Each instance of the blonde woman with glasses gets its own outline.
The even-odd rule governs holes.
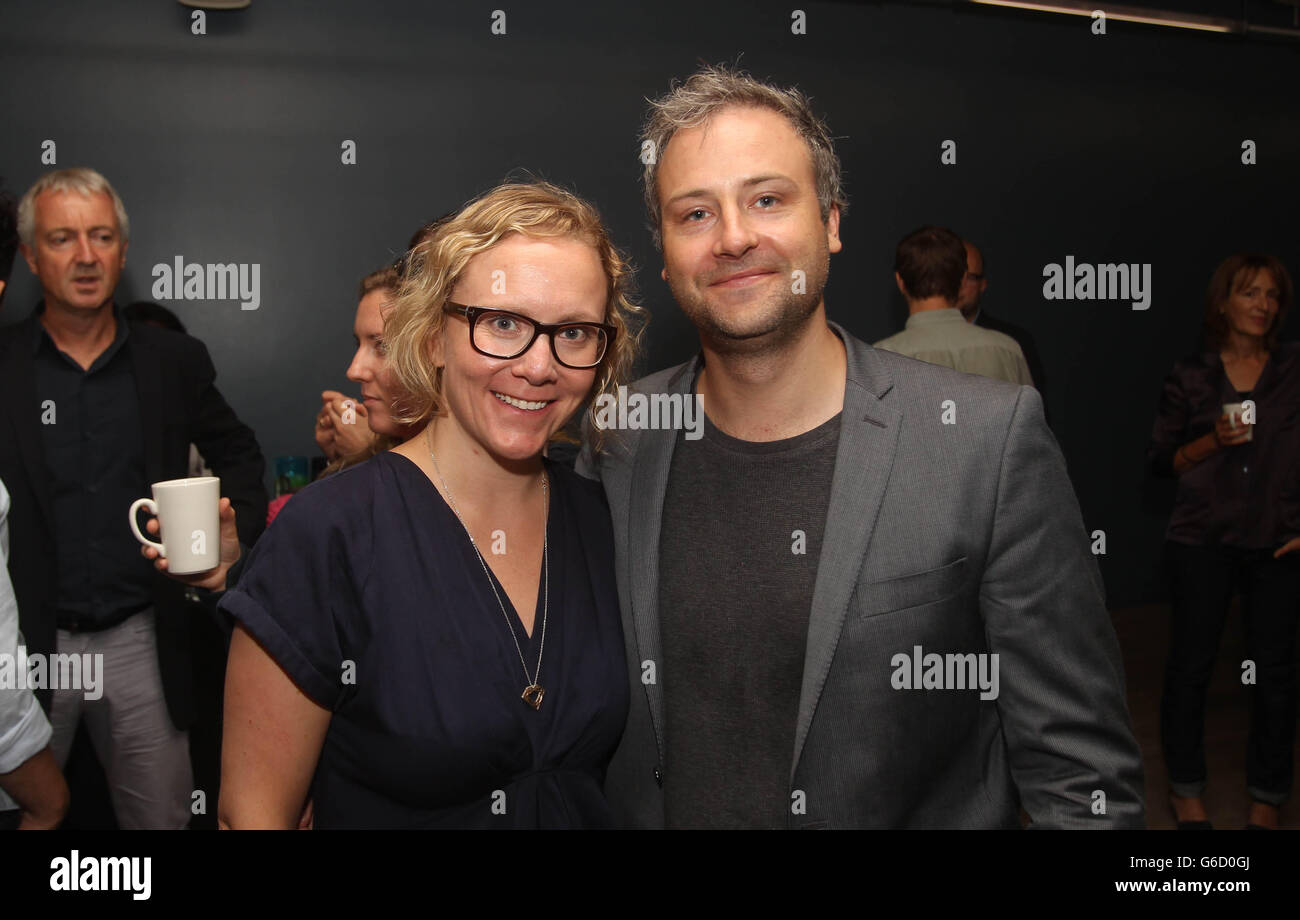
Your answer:
[[[471,203],[417,248],[384,329],[391,371],[405,395],[394,418],[421,433],[370,460],[307,487],[290,503],[251,554],[238,585],[227,593],[221,606],[238,620],[228,664],[220,821],[224,827],[295,827],[310,796],[316,827],[601,827],[612,821],[602,790],[605,769],[623,730],[629,691],[613,566],[612,527],[600,488],[545,458],[544,450],[585,402],[625,382],[637,341],[628,324],[643,311],[630,301],[631,271],[611,242],[595,208],[560,188],[538,182],[500,186]]]

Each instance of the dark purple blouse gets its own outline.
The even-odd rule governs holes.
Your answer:
[[[1221,450],[1179,475],[1175,505],[1166,533],[1167,540],[1190,545],[1226,545],[1247,548],[1274,548],[1300,534],[1300,343],[1280,343],[1271,354],[1252,392],[1240,394],[1229,381],[1218,352],[1207,352],[1179,361],[1165,380],[1148,453],[1149,468],[1158,475],[1174,476],[1173,459],[1177,448],[1213,431],[1224,404],[1251,399],[1257,404],[1253,441]]]

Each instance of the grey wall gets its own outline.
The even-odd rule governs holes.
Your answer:
[[[191,35],[189,10],[169,1],[7,0],[0,10],[0,82],[8,93],[0,136],[0,170],[19,193],[42,172],[41,141],[56,140],[59,166],[93,165],[112,180],[127,203],[134,231],[119,302],[150,297],[152,265],[174,260],[260,263],[263,305],[245,312],[233,300],[170,304],[212,352],[224,395],[257,432],[267,456],[314,453],[311,429],[321,388],[352,389],[345,379],[357,280],[401,251],[412,230],[521,168],[568,185],[597,203],[639,266],[644,301],[653,312],[645,370],[686,359],[696,342],[666,292],[640,207],[636,134],[644,102],[703,61],[741,59],[757,75],[798,84],[813,95],[839,139],[852,205],[842,230],[846,249],[833,259],[828,314],[870,342],[898,329],[906,316],[890,277],[894,242],[922,223],[945,223],[984,247],[991,282],[985,307],[1035,333],[1049,374],[1048,405],[1090,528],[1108,532],[1103,569],[1115,605],[1161,596],[1157,564],[1169,493],[1143,487],[1143,456],[1162,376],[1196,342],[1203,290],[1216,263],[1238,248],[1272,251],[1297,272],[1297,47],[1112,23],[1105,37],[1091,35],[1087,20],[909,4],[806,3],[808,34],[791,35],[789,3],[461,3],[256,0],[246,12],[208,14],[208,35]],[[1152,262],[1155,299],[1145,313],[1116,302],[1044,301],[1041,269],[1071,253],[1083,261]],[[39,295],[29,271],[19,264],[0,324],[22,320]],[[1258,142],[1258,166],[1239,164],[1244,138]],[[958,166],[940,165],[939,144],[958,142]],[[344,138],[358,142],[357,166],[339,162]],[[492,9],[507,13],[506,35],[490,34]]]

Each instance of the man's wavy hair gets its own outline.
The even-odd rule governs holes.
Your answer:
[[[604,394],[615,397],[618,385],[627,383],[636,358],[645,321],[645,310],[633,301],[634,272],[630,264],[614,245],[596,208],[567,190],[545,181],[504,183],[475,199],[425,237],[409,254],[408,267],[384,324],[390,370],[404,393],[397,403],[394,419],[405,425],[422,425],[446,410],[441,369],[433,365],[432,348],[448,320],[443,308],[472,258],[493,248],[511,233],[537,237],[576,237],[594,246],[608,283],[604,321],[618,328],[602,363],[597,366],[591,398]],[[593,425],[587,412],[593,447],[598,451],[604,446],[604,433]],[[560,429],[553,440],[574,440]]]
[[[783,116],[808,147],[811,156],[822,222],[828,220],[832,206],[838,206],[842,215],[847,212],[848,202],[843,186],[842,169],[829,128],[813,111],[810,98],[795,87],[785,89],[757,80],[744,71],[721,64],[704,67],[657,99],[649,101],[649,110],[641,134],[644,199],[656,248],[662,250],[662,213],[658,198],[657,175],[663,152],[677,131],[700,126],[723,109],[733,107],[764,108]]]

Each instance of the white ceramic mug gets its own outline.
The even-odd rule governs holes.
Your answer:
[[[1244,410],[1245,403],[1241,402],[1235,402],[1233,403],[1226,403],[1222,405],[1223,414],[1228,417],[1230,426],[1235,429],[1240,425],[1245,425],[1248,430],[1246,441],[1253,440],[1253,423],[1245,423],[1240,419]]]
[[[129,513],[130,527],[139,541],[158,550],[161,556],[168,559],[168,572],[175,574],[194,574],[208,571],[216,567],[220,560],[220,539],[219,516],[220,482],[219,477],[197,477],[158,482],[151,486],[153,498],[138,498],[131,506]],[[149,539],[142,533],[137,521],[137,512],[143,506],[159,519],[161,543]]]

